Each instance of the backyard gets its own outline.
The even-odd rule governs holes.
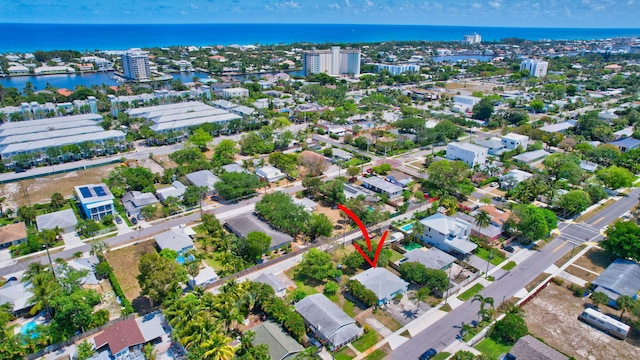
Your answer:
[[[154,241],[145,241],[134,245],[107,252],[106,257],[127,299],[131,301],[139,297],[141,291],[136,277],[139,273],[138,266],[139,261],[142,256],[147,253],[156,251]]]

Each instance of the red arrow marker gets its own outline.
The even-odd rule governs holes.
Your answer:
[[[347,214],[358,226],[367,244],[368,250],[370,253],[371,249],[371,243],[370,238],[365,226],[359,218],[349,209],[345,207],[341,204],[338,204],[338,208]],[[377,247],[373,260],[369,258],[365,252],[360,248],[361,247],[354,242],[354,247],[369,264],[374,268],[376,267],[379,255],[382,248],[385,240],[388,234],[388,230],[385,230]]]

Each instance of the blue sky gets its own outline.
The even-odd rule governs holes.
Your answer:
[[[628,28],[640,28],[640,0],[323,0],[118,0],[96,0],[90,1],[66,0],[0,0],[0,22],[9,23],[338,23],[361,24],[398,24],[488,26],[543,27]]]

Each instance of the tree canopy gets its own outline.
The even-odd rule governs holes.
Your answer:
[[[137,278],[143,294],[149,296],[153,303],[160,304],[170,295],[179,293],[181,289],[180,283],[187,282],[187,275],[185,270],[176,262],[163,257],[153,251],[142,256],[139,263],[139,269],[140,273]]]
[[[599,243],[605,249],[623,258],[628,258],[636,261],[640,261],[640,226],[633,222],[629,221],[618,221],[607,229],[606,234],[607,238]]]
[[[254,194],[256,189],[260,187],[261,185],[260,179],[256,175],[243,172],[225,172],[219,176],[220,181],[216,182],[214,186],[219,195],[224,199],[229,200],[238,198],[249,195]]]

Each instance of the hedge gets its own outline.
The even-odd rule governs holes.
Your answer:
[[[108,277],[112,287],[115,294],[120,300],[121,304],[124,308],[122,310],[122,315],[125,316],[135,312],[135,311],[130,302],[125,296],[117,279],[110,266],[109,265],[108,270],[109,268]]]

